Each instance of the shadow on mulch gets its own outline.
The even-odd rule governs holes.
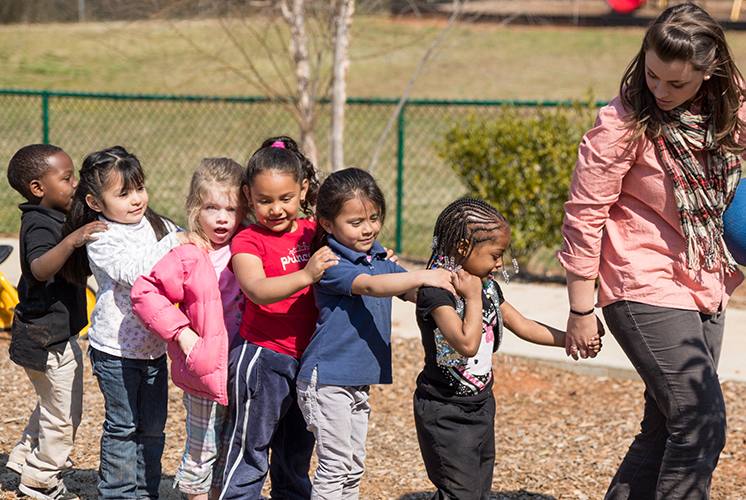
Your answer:
[[[554,496],[531,492],[524,490],[513,490],[515,491],[498,492],[492,491],[490,498],[490,500],[558,500]],[[395,500],[429,500],[433,497],[433,492],[414,492],[399,497]]]

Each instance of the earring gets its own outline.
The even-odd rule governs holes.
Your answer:
[[[711,77],[711,75],[705,75],[704,78],[705,81],[708,81]]]

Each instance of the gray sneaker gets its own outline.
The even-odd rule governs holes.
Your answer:
[[[19,486],[19,490],[29,496],[41,500],[80,500],[78,496],[73,493],[69,492],[65,486],[64,482],[60,480],[55,488],[34,488],[21,483]]]

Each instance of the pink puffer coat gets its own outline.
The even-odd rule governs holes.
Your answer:
[[[217,277],[209,256],[194,245],[183,245],[173,249],[154,266],[149,276],[140,276],[132,286],[131,297],[134,312],[148,330],[168,343],[168,355],[172,361],[171,372],[174,384],[185,391],[214,401],[222,405],[228,405],[227,388],[228,360],[228,338]],[[179,335],[187,325],[201,336],[186,358],[177,341]]]

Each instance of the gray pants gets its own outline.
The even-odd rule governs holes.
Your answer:
[[[633,302],[621,301],[604,307],[603,313],[610,330],[632,363],[645,384],[644,411],[640,433],[635,437],[606,494],[608,500],[646,500],[708,499],[712,474],[726,441],[726,411],[717,372],[724,328],[725,314],[702,314],[698,312],[658,307]]]
[[[370,410],[368,399],[369,386],[342,386],[317,384],[317,369],[314,368],[310,383],[297,380],[298,405],[302,412],[309,431],[313,432],[316,439],[316,452],[318,459],[318,466],[315,472],[311,500],[355,500],[359,498],[359,485],[365,469],[364,462],[366,454],[365,448]]]

